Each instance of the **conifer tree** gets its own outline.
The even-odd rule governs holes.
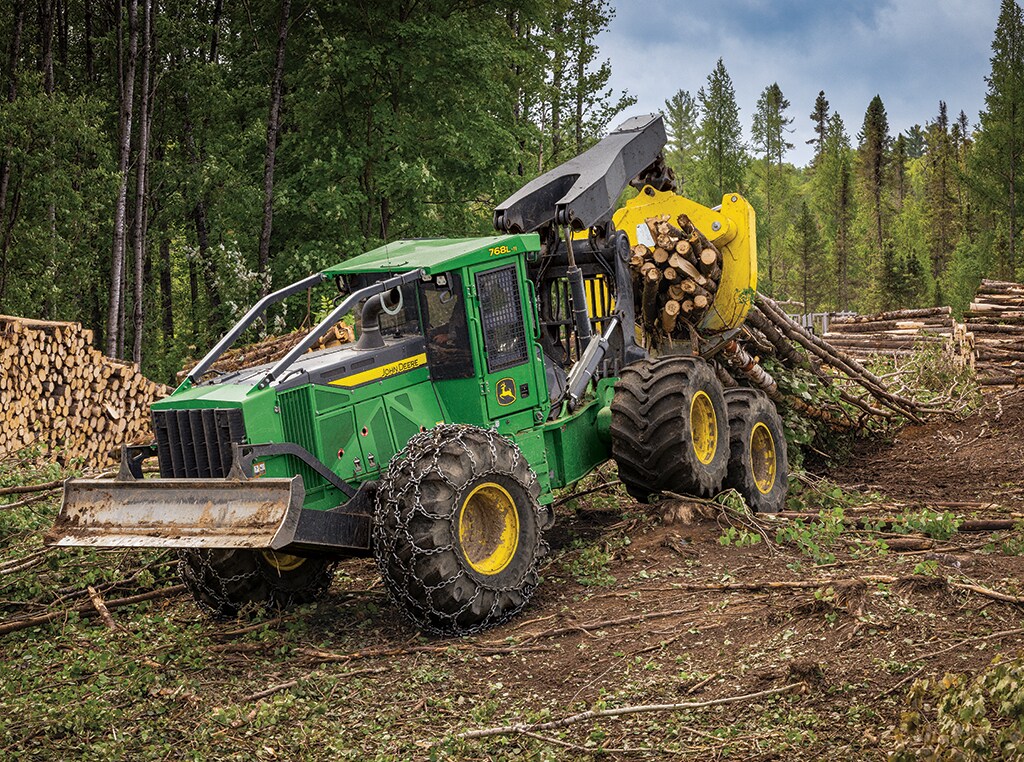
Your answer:
[[[814,123],[815,137],[805,142],[815,147],[814,155],[811,162],[812,168],[817,166],[824,148],[825,141],[829,120],[829,102],[825,97],[824,90],[821,90],[816,99],[814,109],[809,116]]]
[[[926,135],[928,151],[925,155],[925,192],[928,248],[932,269],[932,277],[937,281],[944,271],[956,244],[955,225],[957,218],[956,202],[953,193],[955,159],[949,129],[949,122],[946,103],[940,100],[938,116],[927,127]]]
[[[759,249],[763,251],[769,288],[776,283],[776,261],[779,253],[777,244],[782,238],[784,225],[786,221],[785,200],[789,194],[784,162],[785,154],[794,147],[787,139],[793,119],[787,114],[790,104],[776,82],[762,90],[757,103],[752,126],[753,145],[757,156],[754,171],[757,181],[757,191],[761,198],[758,221],[758,237]]]
[[[1002,0],[992,47],[991,71],[987,79],[988,88],[985,99],[985,108],[980,115],[980,128],[972,155],[970,175],[982,213],[990,217],[990,229],[1000,232],[991,244],[996,256],[996,272],[998,276],[1011,279],[1017,276],[1019,237],[1022,226],[1021,202],[1024,197],[1024,20],[1020,6],[1013,0]]]
[[[720,57],[714,70],[708,75],[706,87],[700,89],[697,96],[702,115],[698,143],[700,157],[695,175],[698,199],[711,205],[717,205],[725,193],[742,189],[744,171],[747,161],[735,93],[731,79]]]
[[[837,111],[829,118],[820,164],[813,181],[812,190],[819,216],[823,220],[827,238],[831,246],[834,281],[836,285],[836,305],[841,312],[850,308],[852,300],[852,224],[856,208],[854,194],[853,171],[850,140],[840,115]]]
[[[677,187],[682,194],[686,195],[691,184],[696,160],[698,133],[699,111],[696,101],[689,91],[680,89],[669,99],[665,101],[665,116],[668,138],[665,154],[667,162],[676,174]]]
[[[881,96],[876,95],[871,100],[864,115],[864,124],[858,136],[860,143],[857,150],[858,156],[858,172],[867,202],[871,220],[871,233],[877,254],[881,256],[885,240],[885,211],[886,170],[889,164],[889,120]]]

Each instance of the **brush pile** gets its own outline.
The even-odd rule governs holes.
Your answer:
[[[63,464],[79,459],[86,466],[103,467],[116,462],[121,444],[144,440],[150,437],[149,405],[169,392],[169,388],[146,379],[134,364],[110,359],[92,347],[93,333],[77,323],[42,321],[0,315],[0,457],[32,445],[39,445]]]
[[[980,383],[987,386],[1015,386],[1024,384],[1024,284],[992,280],[983,280],[965,317],[967,328],[973,335],[976,355],[976,366]]]
[[[873,422],[893,420],[899,418],[920,422],[923,414],[936,411],[934,407],[893,391],[884,380],[873,373],[854,357],[804,328],[769,297],[757,293],[755,303],[750,309],[740,334],[719,344],[712,361],[717,373],[725,386],[747,385],[762,389],[777,403],[796,412],[799,416],[819,420],[836,429],[851,430],[863,429]],[[762,366],[762,359],[771,360],[777,379]]]

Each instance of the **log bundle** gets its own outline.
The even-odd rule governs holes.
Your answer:
[[[669,214],[645,220],[653,246],[640,243],[633,247],[630,262],[634,280],[635,308],[637,319],[651,347],[670,345],[676,341],[692,341],[693,332],[713,301],[721,275],[722,257],[720,252],[692,223],[686,215],[679,215],[674,222]]]
[[[211,378],[215,376],[277,361],[282,358],[310,332],[306,330],[298,330],[291,333],[279,336],[271,336],[253,343],[227,351],[212,366],[204,378]],[[355,340],[352,328],[339,322],[326,332],[310,350],[310,352],[335,347]],[[185,367],[176,375],[179,383],[196,364],[198,360],[190,359],[185,361]]]
[[[980,384],[988,386],[1016,386],[1024,384],[1024,284],[986,279],[980,285],[965,317],[967,328],[973,335],[976,355],[976,367]]]
[[[925,349],[935,348],[948,356],[960,367],[972,365],[974,361],[971,339],[965,326],[954,320],[951,307],[945,306],[920,309],[907,309],[864,316],[838,317],[830,321],[825,340],[848,355],[861,359],[879,355],[893,357],[908,356]]]
[[[37,445],[63,464],[78,460],[86,467],[106,467],[117,462],[121,444],[151,439],[149,404],[169,393],[169,388],[146,379],[136,365],[108,358],[92,347],[93,333],[77,323],[32,320],[0,315],[0,458],[30,445]]]

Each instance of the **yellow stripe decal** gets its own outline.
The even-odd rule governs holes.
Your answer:
[[[427,359],[425,352],[414,356],[348,376],[331,381],[330,384],[345,387],[353,387],[376,380],[382,380],[426,365]]]

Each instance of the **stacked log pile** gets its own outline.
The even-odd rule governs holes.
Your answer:
[[[308,334],[308,330],[300,330],[281,336],[270,336],[260,341],[227,351],[212,366],[204,378],[211,378],[217,375],[233,372],[263,364],[275,362],[283,357]],[[324,334],[309,352],[338,346],[355,340],[352,328],[339,322]],[[195,359],[185,360],[185,366],[177,375],[179,383],[197,363]]]
[[[864,359],[874,355],[894,357],[908,356],[925,348],[937,348],[949,356],[961,367],[974,363],[970,338],[964,325],[955,321],[950,306],[923,309],[907,309],[866,316],[838,317],[829,322],[829,332],[824,337],[829,343],[853,357]]]
[[[168,388],[145,379],[134,364],[109,359],[92,347],[93,333],[77,323],[41,321],[0,315],[0,458],[29,445],[37,445],[64,464],[79,459],[84,466],[103,467],[116,463],[121,444],[145,440],[150,437],[149,405],[169,392]]]
[[[630,265],[635,281],[636,313],[638,322],[645,332],[649,346],[656,347],[676,341],[692,341],[695,328],[713,301],[721,274],[722,257],[716,247],[694,226],[686,215],[678,215],[674,225],[669,214],[645,220],[654,246],[639,243],[633,247]]]
[[[1024,284],[992,280],[983,280],[965,316],[967,328],[973,335],[976,354],[976,366],[980,383],[987,386],[1015,386],[1024,384]]]

